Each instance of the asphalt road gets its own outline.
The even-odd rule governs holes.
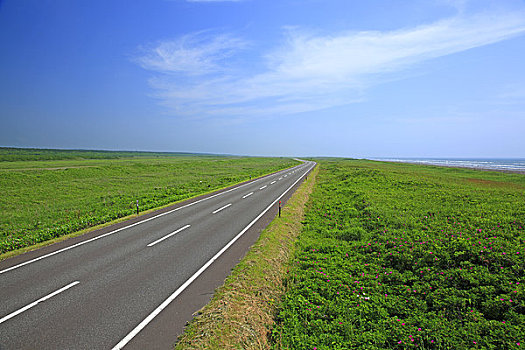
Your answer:
[[[245,183],[217,193],[197,198],[157,212],[93,232],[89,234],[0,262],[0,350],[19,349],[169,349],[193,313],[207,303],[213,292],[256,239],[262,228],[276,215],[279,201],[285,201],[314,166],[314,162],[306,162],[293,168]]]

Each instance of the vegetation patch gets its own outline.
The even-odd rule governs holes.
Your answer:
[[[301,222],[304,212],[304,207],[312,190],[317,172],[316,167],[308,178],[293,195],[283,209],[281,218],[277,218],[262,232],[260,237],[243,260],[236,267],[223,286],[218,289],[209,304],[201,310],[200,315],[192,321],[176,345],[176,349],[266,349],[270,347],[269,337],[274,321],[276,307],[279,303],[284,292],[283,278],[289,266],[289,262],[293,254],[295,239],[301,229]]]
[[[131,152],[121,153],[81,151],[47,152],[43,149],[44,159],[51,157],[63,158],[57,160],[15,160],[16,152],[12,150],[11,161],[0,162],[0,187],[2,191],[0,202],[0,254],[54,239],[134,214],[137,200],[141,212],[197,196],[269,173],[296,165],[296,161],[285,158],[257,158],[239,157],[151,154],[149,159],[141,153],[131,158]],[[37,154],[27,155],[28,150],[22,150],[21,159]],[[107,154],[110,159],[92,159]],[[73,154],[77,157],[84,155],[83,159],[70,159]]]
[[[276,326],[273,330],[274,348],[300,349],[519,349],[525,346],[524,262],[525,176],[472,170],[352,160],[327,160],[321,162],[316,188],[310,197],[301,234],[298,239],[294,263],[286,280],[287,292],[280,306]]]
[[[0,147],[0,162],[33,161],[56,160],[64,160],[68,159],[73,160],[98,159],[110,159],[133,158],[160,158],[180,156],[215,156],[213,155],[207,155],[186,153],[164,152],[144,152],[122,151],[85,150],[44,149],[24,148]]]

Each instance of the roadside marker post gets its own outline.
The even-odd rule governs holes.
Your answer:
[[[279,201],[279,217],[281,217],[281,201]]]
[[[137,215],[139,215],[139,200],[136,200],[136,203]]]

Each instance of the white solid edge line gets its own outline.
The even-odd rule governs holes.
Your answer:
[[[242,197],[244,199],[252,195],[254,192],[251,192]]]
[[[312,166],[285,191],[251,222],[238,234],[195,273],[182,285],[162,303],[127,335],[116,345],[111,350],[120,350],[143,329],[164,309],[179,295],[197,278],[216,260],[232,245],[252,226],[293,187],[311,170]]]
[[[232,205],[232,203],[230,203],[212,212],[214,214],[215,214]]]
[[[77,247],[111,235],[121,231],[138,225],[160,217],[188,207],[218,196],[238,189],[248,185],[252,184],[261,180],[269,176],[276,175],[286,170],[287,169],[276,172],[277,173],[268,175],[230,189],[202,199],[196,201],[174,209],[140,221],[93,238],[78,243],[44,255],[27,261],[13,266],[0,271],[0,275],[1,274],[38,261],[52,256]]]
[[[188,224],[181,228],[159,239],[147,245],[147,247],[151,247],[176,234],[190,227],[191,225]]]
[[[22,308],[0,319],[0,324],[2,323],[35,306],[41,302],[45,301],[53,297],[58,294],[63,292],[68,289],[80,283],[79,281],[75,281],[46,296],[41,298],[34,302],[29,304]]]

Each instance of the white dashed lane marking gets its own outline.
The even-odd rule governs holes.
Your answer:
[[[149,247],[151,247],[176,234],[182,231],[191,226],[189,224],[185,226],[163,237],[147,245]]]
[[[18,315],[23,312],[24,312],[40,303],[45,301],[51,298],[80,283],[79,281],[75,281],[46,296],[41,298],[34,302],[29,304],[22,308],[0,319],[0,324]]]
[[[229,204],[228,204],[214,211],[213,210],[213,214],[215,214],[223,210],[232,205],[231,203]]]

